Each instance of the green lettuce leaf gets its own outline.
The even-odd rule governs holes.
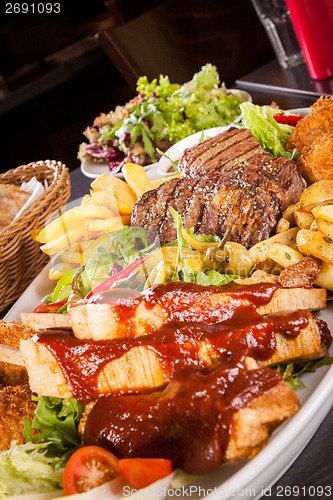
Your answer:
[[[319,368],[323,366],[333,364],[333,356],[327,356],[322,358],[314,360],[309,361],[304,363],[299,363],[279,364],[277,367],[278,370],[282,375],[283,380],[294,390],[301,389],[305,387],[304,383],[300,378],[303,373],[310,372],[315,372]]]
[[[240,114],[241,95],[235,95],[228,92],[224,84],[220,84],[220,78],[216,67],[211,64],[206,64],[187,82],[182,85],[170,82],[168,76],[162,76],[149,82],[146,76],[139,77],[137,84],[137,91],[140,99],[135,99],[126,105],[126,112],[120,121],[115,124],[105,125],[98,131],[99,137],[96,141],[101,144],[117,138],[117,147],[125,154],[128,150],[128,136],[132,145],[136,141],[141,142],[146,152],[150,156],[152,163],[157,161],[155,140],[164,140],[176,142],[194,133],[208,128],[227,125],[236,119]]]
[[[263,148],[275,156],[291,157],[292,153],[286,151],[286,146],[294,127],[276,122],[273,115],[284,114],[288,114],[288,113],[267,105],[263,106],[259,106],[249,102],[242,102],[240,106],[243,124],[250,130],[252,134]]]
[[[24,420],[24,436],[27,441],[35,444],[42,443],[46,443],[47,455],[51,457],[58,457],[57,467],[62,467],[66,462],[71,454],[81,443],[81,438],[78,429],[79,421],[83,411],[83,406],[74,398],[65,399],[53,397],[32,397],[38,402],[33,421],[31,423],[26,417]]]

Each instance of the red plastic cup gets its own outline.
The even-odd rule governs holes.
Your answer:
[[[326,79],[333,76],[333,0],[286,0],[299,42],[301,46],[308,69],[311,77],[316,80]]]

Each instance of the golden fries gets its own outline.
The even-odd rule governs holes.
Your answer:
[[[137,197],[138,198],[143,194],[148,191],[152,189],[151,185],[146,172],[141,166],[133,163],[129,163],[124,165],[122,170],[126,181]]]
[[[270,246],[274,243],[282,243],[290,247],[295,248],[296,242],[296,235],[300,228],[291,228],[283,232],[277,234],[265,240],[258,243],[249,249],[249,253],[252,260],[255,265],[262,263],[268,259],[268,250]]]
[[[333,180],[323,180],[316,182],[304,190],[300,197],[300,209],[310,213],[316,206],[325,205],[333,202]]]

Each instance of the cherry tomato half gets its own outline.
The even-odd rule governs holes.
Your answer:
[[[138,489],[143,488],[168,475],[172,472],[172,461],[168,459],[158,458],[125,458],[123,459],[119,459],[118,463],[120,470],[128,484],[133,488]]]
[[[119,475],[120,471],[117,458],[110,452],[99,446],[85,446],[75,451],[68,461],[65,467],[63,477],[63,490],[66,495],[85,492],[90,490],[113,479]]]

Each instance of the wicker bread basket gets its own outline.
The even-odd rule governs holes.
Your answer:
[[[47,160],[27,164],[8,171],[0,175],[0,183],[13,184],[20,186],[22,182],[28,181],[35,176],[43,185],[46,179],[48,187],[43,195],[18,218],[0,232],[0,311],[3,311],[18,298],[46,264],[49,258],[40,249],[40,244],[32,240],[30,230],[44,227],[47,219],[54,211],[65,205],[70,196],[70,183],[69,172],[66,166],[60,162]]]

